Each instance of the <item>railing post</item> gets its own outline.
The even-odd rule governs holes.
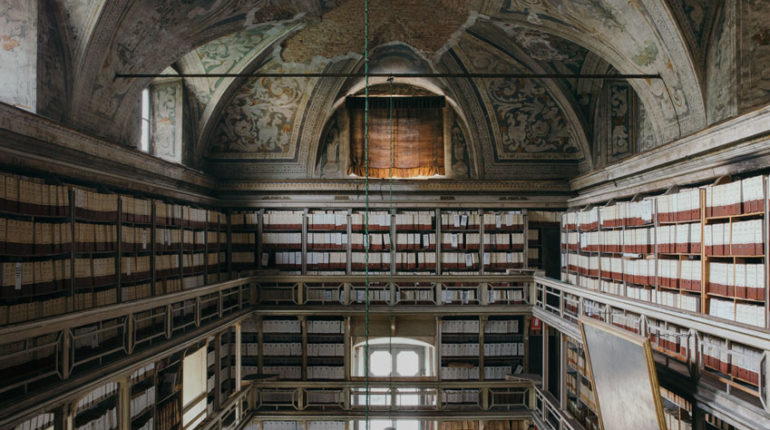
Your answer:
[[[250,390],[248,396],[248,406],[249,410],[254,411],[257,409],[257,389],[252,386],[251,385]]]
[[[533,382],[532,388],[531,386],[528,390],[528,405],[527,405],[530,410],[535,411],[537,410],[537,405],[536,401],[537,399],[536,392],[537,388]]]
[[[235,424],[239,424],[243,418],[243,400],[239,399],[236,404],[235,407]]]
[[[170,304],[166,306],[165,331],[165,335],[166,339],[170,339],[172,335],[173,327],[172,307]]]
[[[762,352],[762,357],[760,360],[759,373],[758,371],[759,379],[759,383],[760,397],[763,408],[766,412],[770,412],[770,393],[768,393],[768,371],[770,371],[770,352],[766,350]],[[762,366],[766,372],[763,372]],[[763,373],[765,376],[764,378],[762,377]]]
[[[252,306],[257,304],[258,303],[257,296],[257,289],[258,287],[256,282],[252,282],[249,284],[249,288],[250,292],[249,295],[250,303]]]
[[[698,332],[691,328],[688,335],[688,358],[690,375],[696,380],[700,377],[700,360],[701,356],[698,352],[700,349],[700,344],[699,339]]]
[[[300,410],[304,410],[306,406],[305,403],[305,392],[304,388],[300,387],[299,387],[295,390],[297,390],[297,409]]]
[[[123,377],[118,382],[118,417],[118,429],[127,429],[131,428],[131,418],[130,414],[131,394],[129,381],[129,377]]]
[[[586,300],[582,297],[578,297],[578,317],[580,317],[584,315],[584,311],[583,313],[584,307],[584,300]]]
[[[241,322],[237,322],[234,326],[235,332],[235,392],[241,391],[242,377],[242,326]]]
[[[238,288],[238,309],[242,309],[243,307],[243,285],[239,285]]]
[[[200,296],[195,297],[194,308],[194,316],[195,326],[196,328],[200,327],[201,321],[201,305]]]
[[[304,282],[298,282],[297,285],[297,303],[298,305],[302,305],[306,304],[305,293],[305,287]]]
[[[542,384],[543,388],[548,387],[549,376],[548,367],[549,344],[548,339],[548,334],[549,326],[544,322],[541,323],[542,337]]]
[[[133,353],[135,345],[135,328],[134,317],[133,313],[129,313],[126,318],[126,350],[129,355]]]
[[[347,411],[351,410],[351,390],[348,386],[343,389],[343,408],[346,412]]]
[[[217,293],[218,307],[218,319],[221,319],[223,316],[223,296],[221,288]]]
[[[62,349],[61,353],[62,379],[66,380],[70,376],[71,348],[72,339],[71,338],[71,332],[69,328],[62,329]]]
[[[73,418],[71,412],[71,408],[69,403],[65,403],[54,411],[54,430],[72,430],[74,426]]]
[[[214,408],[215,412],[221,410],[222,402],[223,402],[221,390],[222,378],[221,370],[222,364],[222,332],[215,334],[214,339],[215,366],[214,375],[215,385]]]
[[[537,301],[537,283],[535,279],[533,277],[533,280],[528,283],[529,287],[528,289],[529,291],[529,303],[533,305],[536,305]]]

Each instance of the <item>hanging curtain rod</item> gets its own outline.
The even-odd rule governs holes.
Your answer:
[[[369,73],[368,77],[401,78],[463,78],[467,79],[504,78],[525,79],[529,78],[542,79],[662,79],[661,74],[575,74],[553,73]],[[297,77],[302,78],[322,78],[326,77],[341,78],[364,78],[366,73],[344,73],[322,72],[320,73],[248,73],[178,74],[173,75],[165,74],[153,74],[145,73],[129,74],[119,73],[115,74],[115,79],[146,78],[236,78],[240,77],[267,78]]]

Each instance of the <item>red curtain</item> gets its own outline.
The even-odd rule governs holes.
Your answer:
[[[406,178],[420,176],[444,175],[443,97],[398,97],[393,97],[392,122],[392,133],[393,139],[391,152],[391,130],[390,97],[369,97],[369,177],[374,178],[386,178],[393,177]],[[350,97],[347,101],[350,116],[351,132],[351,156],[349,172],[359,176],[366,176],[364,129],[364,99],[360,97]]]

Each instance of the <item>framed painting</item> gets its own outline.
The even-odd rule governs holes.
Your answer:
[[[581,317],[579,321],[596,404],[597,412],[601,427],[606,430],[628,429],[643,430],[663,430],[667,429],[663,412],[663,407],[650,342],[646,338],[591,318]]]

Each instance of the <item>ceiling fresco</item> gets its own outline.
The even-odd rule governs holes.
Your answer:
[[[417,1],[409,0],[370,1],[370,19],[369,40],[370,46],[374,47],[397,41],[411,46],[424,57],[431,58],[444,47],[454,33],[461,29],[469,17],[469,2],[454,0]],[[303,29],[286,41],[282,56],[285,61],[306,63],[316,56],[331,58],[352,53],[362,54],[364,35],[364,3],[358,0],[341,0],[335,3],[339,6],[323,15],[322,19],[311,22]],[[426,23],[426,17],[430,17],[431,24]]]
[[[763,19],[768,3],[760,0],[741,0],[736,3],[706,0],[441,0],[429,2],[406,0],[370,0],[370,46],[373,52],[388,50],[388,63],[373,64],[375,71],[418,70],[438,73],[461,70],[490,71],[506,65],[517,70],[553,73],[659,73],[662,79],[628,81],[638,99],[641,148],[648,148],[685,136],[737,111],[734,93],[745,95],[741,106],[755,105],[768,97],[765,72],[758,66],[766,55]],[[171,65],[179,73],[225,73],[291,70],[298,71],[361,71],[364,31],[363,2],[355,0],[54,0],[67,54],[67,74],[71,79],[63,121],[75,129],[132,146],[140,92],[152,81],[148,78],[115,79],[115,73],[159,73]],[[293,164],[292,171],[306,171],[315,147],[305,147],[320,140],[327,109],[344,89],[361,85],[351,80],[276,79],[184,78],[185,102],[195,104],[190,121],[194,126],[191,163],[201,169],[204,156],[211,159],[278,161]],[[494,153],[492,162],[505,164],[526,160],[559,160],[591,168],[580,160],[590,160],[602,81],[579,79],[532,81],[506,79],[461,83],[441,78],[430,81],[431,91],[444,91],[469,131],[465,137],[469,164],[479,162],[481,154]],[[746,78],[727,86],[732,93],[712,95],[732,69]],[[741,70],[732,66],[738,44],[756,61],[746,63]],[[715,32],[719,25],[733,25],[735,16],[747,15],[738,32]],[[496,128],[486,137],[477,136],[478,126],[466,122],[482,119]],[[714,39],[726,46],[728,53],[710,52]],[[479,45],[470,51],[465,45],[469,38]],[[308,99],[322,94],[325,99],[316,103]],[[725,19],[725,4],[734,9]]]
[[[495,130],[499,130],[495,148],[498,160],[550,158],[579,159],[582,155],[577,145],[574,125],[569,122],[562,109],[540,80],[533,79],[496,78],[478,80],[477,84],[482,91],[482,96],[491,108],[496,125]],[[526,72],[526,68],[492,48],[466,36],[460,42],[455,49],[465,57],[470,72],[484,71],[493,73]]]

